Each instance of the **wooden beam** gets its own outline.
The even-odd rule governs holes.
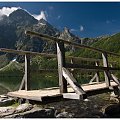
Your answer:
[[[3,52],[17,54],[21,55],[30,54],[32,56],[38,55],[43,56],[49,58],[57,58],[57,55],[55,54],[49,54],[45,53],[33,52],[29,51],[17,50],[4,48],[0,48],[0,52]],[[87,58],[80,57],[66,56],[66,60],[67,59],[79,60],[80,62],[80,60],[87,61],[95,62],[96,61],[101,61],[101,59]]]
[[[99,62],[103,60],[101,59],[90,58],[78,57],[70,56],[66,56],[66,59],[71,59],[69,60],[73,59],[76,63],[76,61],[85,61],[94,62],[99,61]]]
[[[100,81],[99,77],[100,79],[99,72],[97,70],[96,75],[96,82],[99,82]],[[97,60],[95,63],[96,66],[99,66],[99,62]]]
[[[63,67],[62,69],[63,75],[64,77],[73,89],[74,90],[76,94],[81,95],[86,94],[84,90],[82,88],[77,82],[75,79],[67,69]]]
[[[92,83],[95,79],[97,83],[98,81],[99,83],[99,73],[98,70],[90,81],[89,83]],[[95,65],[98,66],[99,66],[99,62],[95,62]]]
[[[116,70],[120,70],[120,68],[107,67],[97,66],[84,65],[78,64],[74,64],[66,63],[66,68],[78,68],[85,69],[89,69],[93,70],[91,69],[95,70],[99,70],[97,71],[102,70],[103,71],[108,70],[112,70],[110,71],[114,70],[112,71]]]
[[[118,84],[120,87],[120,80],[113,74],[111,74],[112,77],[114,82]]]
[[[62,42],[58,42],[56,43],[57,47],[57,53],[58,67],[59,81],[60,93],[66,93],[67,91],[67,82],[63,76],[62,71],[62,67],[65,67],[65,56],[64,43]]]
[[[55,55],[57,54],[49,54],[36,52],[25,51],[21,50],[16,50],[12,49],[0,48],[0,52],[12,53],[22,55],[28,54],[32,56],[38,55],[43,56],[50,58],[58,57]]]
[[[21,90],[25,89],[25,73],[21,82],[21,84],[19,88],[19,90]]]
[[[83,98],[83,95],[81,95],[74,93],[63,93],[63,98],[69,99],[82,100],[86,98]]]
[[[103,66],[107,68],[104,72],[105,79],[106,85],[107,86],[111,86],[110,83],[110,78],[111,80],[109,73],[109,69],[108,60],[107,53],[102,53],[103,62]]]
[[[25,90],[30,90],[30,55],[29,54],[25,54]]]
[[[120,55],[115,53],[111,52],[96,48],[84,45],[79,44],[74,42],[67,41],[62,39],[60,39],[53,37],[43,34],[42,34],[35,32],[30,31],[26,31],[24,32],[28,35],[31,35],[36,37],[41,38],[48,40],[51,40],[56,42],[60,42],[61,41],[65,43],[66,44],[70,44],[68,45],[74,46],[80,48],[84,48],[95,51],[102,53],[106,53],[111,55],[120,56]]]

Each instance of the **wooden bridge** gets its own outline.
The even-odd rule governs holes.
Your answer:
[[[57,51],[57,55],[55,54],[50,54],[34,52],[17,50],[1,48],[0,50],[1,52],[12,53],[22,55],[26,56],[25,57],[25,73],[18,91],[8,92],[8,96],[9,96],[26,99],[30,100],[41,101],[41,102],[55,100],[55,99],[59,99],[60,100],[64,98],[69,99],[77,99],[82,100],[88,97],[89,96],[105,92],[111,91],[115,91],[115,93],[119,95],[120,91],[120,82],[118,78],[112,72],[120,70],[120,68],[116,67],[111,67],[109,66],[108,55],[110,55],[120,57],[120,55],[115,53],[106,51],[104,50],[91,47],[72,42],[67,41],[53,37],[29,31],[26,31],[26,35],[30,35],[30,36],[52,41],[56,42]],[[31,90],[30,85],[30,78],[31,80],[30,73],[30,56],[34,56],[37,55],[43,56],[49,58],[57,58],[58,64],[59,85],[59,87],[47,88],[42,89],[38,90]],[[66,44],[79,48],[83,48],[98,52],[102,55],[102,59],[86,58],[69,56],[65,57],[65,49],[64,44]],[[71,72],[71,70],[90,71],[95,71],[95,74],[88,84],[86,84],[80,85],[76,80]],[[80,60],[93,62],[96,64],[94,65],[87,65],[79,64],[75,63],[75,61],[79,61]],[[100,71],[104,72],[104,81],[100,82],[99,76],[99,72],[102,72]],[[67,59],[71,60],[71,63],[67,63],[66,60]],[[98,65],[102,60],[103,66]]]

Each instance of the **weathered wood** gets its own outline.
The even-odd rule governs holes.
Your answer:
[[[70,85],[74,90],[76,94],[82,95],[86,93],[85,92],[82,88],[77,82],[75,79],[67,69],[63,67],[62,70],[64,78],[65,78]]]
[[[17,50],[4,48],[0,48],[0,52],[12,53],[21,55],[30,54],[32,56],[38,55],[43,56],[49,58],[55,58],[58,56],[55,54],[49,54],[45,53],[33,52],[29,51]],[[66,59],[71,59],[78,60],[89,61],[93,62],[97,61],[101,61],[101,59],[87,58],[80,57],[66,56]]]
[[[8,92],[8,94],[6,95],[14,97],[22,98],[30,100],[45,102],[46,101],[50,102],[55,101],[55,99],[59,98],[59,100],[61,100],[60,97],[63,98],[63,94],[60,94],[59,89],[59,88],[54,89],[53,87],[53,89],[49,88],[45,89],[35,90],[28,91],[24,90],[21,90],[12,92]],[[96,94],[100,94],[102,93],[112,91],[105,85],[107,84],[103,82],[103,83],[88,85],[82,85],[82,87],[86,93],[88,97],[89,96],[96,95]],[[117,88],[118,85],[114,82],[111,82],[111,86],[114,86],[112,87]],[[74,90],[70,87],[68,87],[69,94],[70,93],[74,93]]]
[[[110,79],[111,79],[109,75],[109,71],[108,60],[107,53],[102,53],[103,62],[103,66],[107,68],[104,72],[105,79],[106,85],[107,86],[111,86],[110,83]]]
[[[100,78],[98,70],[90,81],[89,83],[92,83],[95,79],[97,83],[98,82],[100,81],[99,77]],[[99,66],[99,62],[95,62],[95,65],[98,66]]]
[[[108,69],[112,71],[119,70],[120,70],[120,68],[116,68],[110,67],[109,68],[104,66],[105,67],[99,66],[94,66],[86,65],[74,64],[66,63],[66,68],[76,68],[87,69],[85,70],[89,69],[94,70],[103,71],[108,70]]]
[[[115,75],[111,74],[112,77],[114,82],[118,84],[120,87],[120,81]]]
[[[83,100],[83,96],[75,93],[63,93],[63,98],[69,99],[82,100]]]
[[[12,53],[22,55],[28,54],[32,56],[38,55],[43,56],[50,58],[58,57],[55,55],[57,54],[49,54],[36,52],[25,51],[21,50],[16,50],[12,49],[0,48],[0,52]]]
[[[76,62],[77,61],[85,61],[94,62],[99,61],[99,62],[103,60],[101,59],[90,58],[78,57],[70,56],[66,56],[66,59],[72,59]]]
[[[59,81],[60,93],[66,93],[67,91],[67,82],[63,76],[62,71],[62,67],[65,67],[65,56],[64,43],[62,42],[58,42],[57,44],[56,42],[57,48],[57,55],[58,63],[58,67]]]
[[[25,73],[21,82],[21,84],[19,88],[19,90],[21,90],[25,89]]]
[[[99,82],[100,80],[99,72],[97,70],[96,75],[96,82]],[[96,66],[99,66],[99,62],[97,60],[95,63]]]
[[[25,54],[25,90],[30,90],[30,55],[29,54]]]
[[[99,73],[98,70],[90,81],[89,83],[92,83],[95,79],[97,83],[98,81],[99,83]],[[96,64],[94,65],[99,66],[99,63],[97,62],[94,63]]]
[[[80,48],[84,48],[99,52],[104,53],[110,54],[111,55],[120,56],[120,55],[115,53],[111,52],[96,48],[84,45],[79,44],[74,42],[68,41],[61,39],[50,36],[43,34],[42,34],[35,32],[30,31],[26,31],[24,32],[28,35],[32,35],[36,37],[41,38],[48,40],[51,40],[56,42],[60,42],[61,41],[65,43],[66,44],[70,44],[68,45],[74,46]]]

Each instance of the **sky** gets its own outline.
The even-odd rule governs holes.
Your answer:
[[[43,17],[51,24],[57,28],[61,30],[65,27],[69,28],[71,32],[80,37],[99,37],[99,36],[115,34],[115,33],[120,32],[120,2],[0,2],[0,14],[6,13],[8,15],[19,7],[26,10],[27,11],[31,14],[37,19],[39,19],[42,17]],[[11,6],[12,8],[12,9],[10,8]],[[4,10],[3,8],[4,6]]]

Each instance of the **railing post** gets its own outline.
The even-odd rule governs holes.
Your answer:
[[[99,82],[100,81],[99,77],[100,79],[99,72],[97,70],[96,75],[96,82]],[[96,66],[99,66],[99,62],[97,60],[95,63]]]
[[[29,54],[25,54],[25,79],[24,77],[25,81],[25,90],[30,90],[30,55]]]
[[[105,80],[106,84],[106,86],[110,87],[111,85],[110,84],[110,80],[109,71],[108,58],[107,53],[102,53],[103,62],[103,66],[108,68],[108,69],[104,71]]]
[[[57,55],[58,63],[58,67],[59,81],[60,93],[66,93],[67,91],[67,82],[63,76],[62,71],[62,67],[65,67],[65,52],[64,43],[60,41],[61,42],[58,42],[56,43],[57,47]]]

